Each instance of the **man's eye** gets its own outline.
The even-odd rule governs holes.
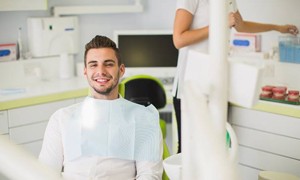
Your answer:
[[[96,67],[98,65],[94,64],[90,64],[91,69],[92,67]]]
[[[114,63],[106,63],[105,65],[109,67],[115,66],[114,65]]]

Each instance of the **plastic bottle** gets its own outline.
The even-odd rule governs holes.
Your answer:
[[[17,60],[24,58],[23,57],[23,50],[22,41],[21,34],[22,28],[20,27],[18,31],[17,47]]]

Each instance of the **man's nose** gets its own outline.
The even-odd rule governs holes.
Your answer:
[[[106,75],[107,73],[105,66],[101,65],[99,67],[98,65],[97,72],[98,73],[101,75]]]

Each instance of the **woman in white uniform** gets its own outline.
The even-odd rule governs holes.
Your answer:
[[[173,98],[174,107],[176,115],[178,130],[178,140],[179,138],[178,147],[178,152],[181,152],[181,113],[180,100],[182,92],[183,81],[185,72],[187,51],[190,49],[196,50],[204,53],[208,52],[209,23],[209,0],[177,0],[177,5],[175,18],[173,30],[173,41],[176,48],[179,49],[178,65],[172,92]],[[244,21],[240,13],[237,8],[235,0],[228,0],[229,10],[229,28],[235,28],[239,32],[257,33],[261,32],[272,31],[272,30],[277,31],[281,33],[289,33],[294,35],[298,34],[298,30],[296,26],[292,25],[280,25],[260,23],[252,22],[248,21]]]

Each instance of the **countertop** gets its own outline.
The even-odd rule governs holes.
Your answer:
[[[67,99],[80,97],[88,95],[88,84],[85,78],[79,77],[76,77],[68,79],[54,79],[52,80],[35,82],[34,84],[27,84],[29,85],[19,87],[17,86],[6,88],[0,88],[0,110],[3,110],[16,108],[26,106],[55,101]]]
[[[259,100],[259,102],[251,109],[262,111],[268,112],[272,113],[277,114],[294,117],[299,118],[300,118],[300,105],[292,105],[280,103],[277,103],[265,101]]]
[[[258,100],[258,102],[251,108],[241,106],[236,104],[230,103],[231,106],[235,106],[240,107],[247,109],[252,109],[265,112],[277,114],[281,115],[294,117],[296,118],[300,118],[300,105],[293,105],[281,103],[272,102],[260,100]]]
[[[68,99],[82,97],[88,95],[88,84],[85,78],[81,77],[76,77],[69,79],[57,79],[37,82],[33,84],[27,85],[24,87],[0,88],[0,110],[4,110],[22,107],[32,105],[50,102]],[[300,118],[300,105],[291,105],[271,102],[259,100],[258,102],[252,109],[293,117]]]

